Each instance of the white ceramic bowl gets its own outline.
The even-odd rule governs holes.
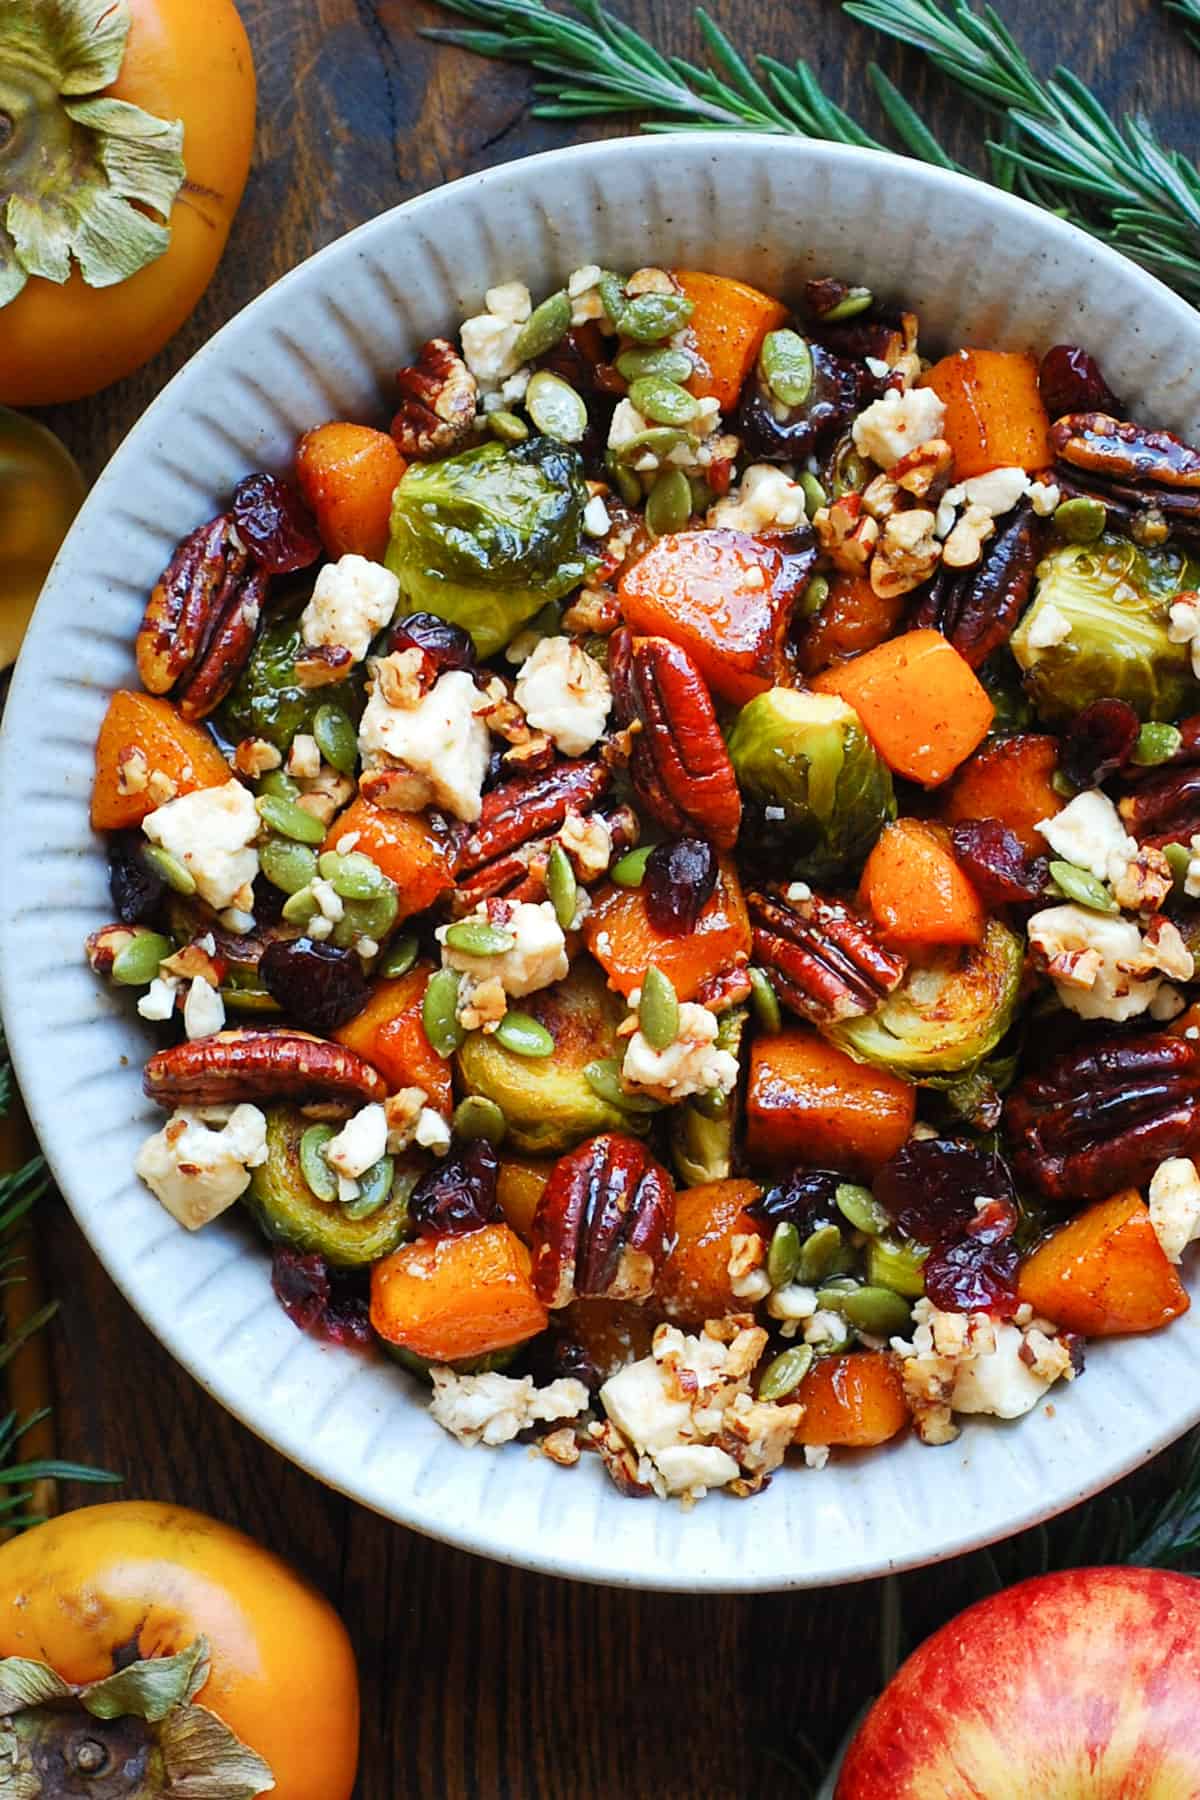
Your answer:
[[[913,1442],[833,1462],[823,1473],[786,1470],[750,1505],[714,1496],[696,1509],[621,1500],[593,1458],[568,1474],[521,1451],[464,1450],[430,1421],[414,1386],[393,1368],[311,1342],[294,1329],[271,1296],[265,1249],[233,1218],[189,1237],[132,1176],[135,1149],[160,1120],[141,1094],[140,1069],[152,1042],[125,996],[107,995],[81,957],[84,935],[111,915],[103,855],[86,819],[94,740],[110,691],[134,679],[131,642],[147,593],[177,538],[214,513],[243,472],[288,465],[299,432],[330,417],[380,417],[391,372],[424,340],[478,309],[486,286],[519,276],[543,293],[585,261],[629,269],[650,261],[731,272],[787,296],[809,275],[834,273],[904,299],[921,314],[923,345],[1045,346],[1066,339],[1090,346],[1142,417],[1186,431],[1199,425],[1194,374],[1200,319],[1156,281],[1064,224],[994,190],[896,157],[770,138],[693,136],[617,141],[550,153],[463,180],[371,221],[290,275],[217,334],[149,409],[94,488],[47,583],[8,701],[0,766],[0,840],[4,847],[0,998],[21,1085],[61,1189],[108,1271],[169,1350],[236,1416],[319,1478],[398,1521],[473,1550],[553,1573],[621,1584],[691,1590],[757,1590],[840,1582],[935,1559],[1002,1536],[1071,1504],[1138,1464],[1200,1417],[1195,1312],[1160,1335],[1094,1347],[1085,1378],[1017,1425],[969,1424],[953,1447],[930,1451]]]

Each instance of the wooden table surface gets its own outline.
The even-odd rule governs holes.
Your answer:
[[[524,1574],[448,1549],[388,1524],[317,1485],[238,1425],[173,1363],[112,1288],[62,1205],[51,1205],[40,1222],[47,1281],[64,1306],[52,1337],[60,1452],[123,1472],[126,1495],[178,1499],[235,1522],[285,1552],[318,1581],[344,1613],[360,1653],[365,1700],[360,1800],[418,1796],[600,1799],[799,1795],[811,1770],[803,1743],[827,1750],[877,1682],[880,1596],[876,1583],[806,1595],[717,1599],[625,1594]],[[168,377],[234,312],[310,253],[386,207],[461,174],[613,127],[569,129],[527,118],[528,76],[422,41],[417,30],[446,16],[424,0],[240,0],[261,82],[258,145],[250,186],[223,266],[193,320],[150,367],[96,399],[46,415],[93,477]],[[1154,0],[1101,0],[1048,7],[1040,0],[1000,0],[1001,10],[1040,68],[1067,61],[1114,107],[1146,106],[1170,140],[1195,154],[1200,59]],[[810,58],[833,97],[887,136],[866,95],[865,63],[874,56],[919,104],[953,153],[970,162],[986,133],[983,119],[914,57],[843,20],[834,0],[708,0],[711,13],[744,47]],[[698,44],[685,0],[618,0],[623,14],[672,51],[696,55]],[[934,1622],[966,1588],[965,1572],[954,1568],[901,1584],[910,1624]]]

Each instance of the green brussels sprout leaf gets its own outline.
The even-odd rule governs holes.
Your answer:
[[[246,737],[259,737],[286,753],[297,733],[311,733],[318,710],[333,705],[357,723],[363,708],[361,674],[355,673],[339,684],[317,688],[305,688],[296,680],[295,663],[303,644],[296,619],[287,618],[267,626],[260,635],[240,677],[215,717],[224,735],[234,743]]]

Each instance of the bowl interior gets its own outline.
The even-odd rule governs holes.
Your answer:
[[[629,269],[652,261],[737,274],[787,297],[808,275],[836,273],[903,301],[922,315],[922,346],[1043,347],[1063,339],[1089,345],[1142,416],[1187,432],[1200,423],[1195,385],[1178,381],[1200,344],[1197,315],[1152,279],[1058,221],[984,187],[896,158],[820,145],[697,135],[621,141],[554,153],[471,177],[378,218],[298,269],[227,326],[170,385],[112,460],[75,525],[47,585],[12,687],[0,756],[5,902],[0,911],[0,998],[21,1084],[63,1193],[108,1269],[166,1346],[238,1417],[320,1478],[400,1522],[481,1552],[562,1575],[649,1587],[748,1590],[824,1584],[930,1560],[1002,1535],[1073,1502],[1133,1466],[1197,1419],[1193,1315],[1162,1336],[1095,1348],[1086,1377],[1018,1426],[969,1425],[955,1445],[933,1452],[912,1442],[781,1476],[750,1507],[716,1496],[694,1510],[622,1501],[592,1458],[568,1474],[520,1451],[463,1450],[428,1419],[417,1386],[392,1367],[317,1345],[296,1332],[270,1295],[268,1257],[238,1220],[226,1218],[192,1238],[167,1217],[131,1173],[136,1147],[157,1122],[140,1092],[139,1070],[152,1042],[122,999],[107,994],[82,962],[82,939],[111,913],[103,857],[86,819],[95,737],[110,691],[135,680],[130,644],[147,594],[176,539],[215,512],[242,473],[288,465],[298,433],[331,417],[386,418],[389,376],[427,335],[454,330],[493,283],[519,276],[544,293],[584,261]]]

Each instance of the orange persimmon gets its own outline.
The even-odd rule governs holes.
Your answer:
[[[637,633],[663,636],[689,652],[714,695],[740,706],[772,686],[787,684],[786,640],[795,596],[781,549],[767,541],[723,527],[660,536],[623,574],[618,587],[623,616]]]
[[[353,422],[330,422],[306,433],[298,447],[295,470],[297,482],[315,516],[323,545],[331,558],[353,553],[381,563],[389,544],[392,498],[407,465],[391,435]]]
[[[140,750],[149,773],[160,773],[173,781],[179,795],[228,783],[233,772],[211,737],[201,726],[184,721],[169,700],[134,690],[118,690],[112,697],[102,723],[96,746],[96,766],[91,805],[91,821],[95,829],[109,831],[138,826],[160,803],[145,786],[137,787],[130,779],[130,771],[122,780],[123,754]],[[128,783],[133,791],[122,791]]]
[[[830,578],[830,592],[820,610],[805,626],[797,647],[797,665],[806,676],[814,676],[829,667],[876,647],[890,636],[903,615],[908,601],[907,596],[886,599],[876,595],[868,579],[860,575],[834,573]]]
[[[583,927],[584,943],[607,973],[609,986],[626,996],[641,984],[651,961],[672,981],[680,1002],[692,999],[704,982],[732,965],[747,962],[753,938],[738,872],[731,861],[722,859],[716,888],[690,933],[675,936],[661,932],[650,922],[643,889],[611,886],[598,894]]]
[[[480,1356],[518,1344],[545,1329],[549,1315],[534,1292],[530,1278],[531,1253],[507,1224],[495,1223],[464,1234],[410,1242],[372,1267],[370,1313],[372,1327],[387,1342],[401,1346],[430,1362],[448,1362]]]
[[[690,322],[691,346],[701,366],[688,385],[695,397],[716,397],[723,412],[733,408],[767,334],[786,323],[788,310],[781,302],[738,280],[701,271],[674,270],[674,278],[695,309]]]
[[[1046,853],[1046,841],[1036,827],[1038,822],[1054,816],[1067,803],[1052,785],[1058,762],[1058,740],[1049,735],[1020,732],[984,745],[960,767],[940,797],[939,816],[947,823],[993,818],[1007,826],[1031,854]]]
[[[894,1356],[884,1350],[821,1357],[814,1363],[791,1399],[801,1402],[806,1409],[792,1441],[802,1445],[829,1445],[857,1448],[875,1447],[898,1434],[909,1421],[910,1411]]]
[[[371,859],[395,883],[399,893],[399,921],[425,910],[453,886],[448,846],[423,815],[381,808],[359,797],[334,820],[322,849],[333,851],[344,838],[355,836],[354,849]]]
[[[1047,1237],[1022,1264],[1018,1281],[1019,1298],[1060,1327],[1092,1337],[1150,1331],[1188,1311],[1190,1300],[1158,1239],[1148,1209],[1137,1191],[1129,1188],[1091,1206]]]
[[[752,1046],[746,1105],[746,1149],[752,1160],[844,1169],[857,1174],[871,1174],[893,1156],[910,1135],[916,1112],[916,1088],[897,1077],[857,1062],[808,1027],[794,1027],[756,1039]]]
[[[402,976],[377,982],[364,1009],[333,1034],[337,1041],[359,1054],[383,1076],[391,1093],[408,1086],[424,1089],[431,1107],[444,1113],[450,1110],[453,1098],[451,1065],[434,1051],[422,1025],[422,1005],[431,967],[420,963]]]
[[[740,1307],[732,1291],[728,1266],[734,1236],[757,1233],[762,1229],[746,1209],[759,1197],[762,1189],[750,1180],[726,1179],[678,1191],[676,1198],[676,1243],[657,1281],[655,1301],[672,1319],[697,1328],[710,1318],[718,1318]]]
[[[881,757],[895,773],[931,788],[941,783],[977,748],[991,725],[994,711],[991,700],[966,661],[938,631],[913,629],[816,676],[810,685],[817,691],[838,695],[854,707]]]
[[[521,1240],[528,1243],[531,1237],[533,1218],[554,1166],[554,1158],[525,1157],[506,1154],[500,1158],[497,1179],[497,1200],[506,1221]]]
[[[868,858],[860,880],[859,900],[879,925],[884,941],[896,949],[915,952],[943,945],[972,945],[981,942],[987,916],[974,888],[953,857],[945,827],[906,816],[884,827]]]
[[[942,435],[954,451],[956,480],[962,480],[997,467],[1019,466],[1031,472],[1047,468],[1054,462],[1047,415],[1039,392],[1037,359],[1029,353],[960,349],[938,362],[922,376],[920,385],[931,387],[944,402],[947,411]]]

